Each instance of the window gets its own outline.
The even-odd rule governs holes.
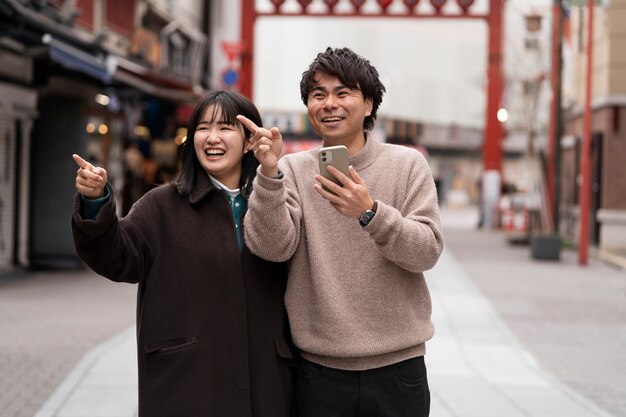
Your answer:
[[[106,20],[105,26],[125,36],[129,36],[133,33],[135,10],[135,0],[124,1],[120,0],[108,0],[106,3]]]

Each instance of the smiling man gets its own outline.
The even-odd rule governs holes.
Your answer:
[[[347,48],[329,49],[317,56],[302,77],[300,88],[311,125],[322,138],[324,146],[344,145],[348,148],[349,177],[329,166],[341,186],[321,176],[318,171],[318,149],[285,156],[279,161],[283,140],[277,128],[263,129],[244,118],[238,118],[253,133],[251,141],[255,155],[261,164],[244,222],[245,239],[252,252],[270,261],[291,261],[285,302],[294,340],[302,354],[296,390],[300,417],[339,416],[423,417],[429,415],[430,397],[424,361],[425,344],[433,335],[430,297],[423,273],[435,265],[443,249],[436,189],[428,164],[420,152],[404,147],[380,143],[370,136],[385,89],[375,68],[365,59]]]

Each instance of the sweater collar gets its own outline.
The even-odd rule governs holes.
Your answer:
[[[378,155],[382,148],[382,144],[375,139],[370,135],[366,133],[366,141],[364,147],[357,152],[353,155],[348,157],[348,163],[354,167],[356,171],[359,171],[366,168],[373,163]]]

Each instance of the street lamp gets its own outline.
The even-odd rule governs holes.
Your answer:
[[[504,123],[508,120],[508,112],[506,108],[500,108],[497,113],[497,118],[499,122]]]

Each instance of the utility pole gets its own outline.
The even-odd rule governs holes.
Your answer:
[[[584,113],[583,128],[583,138],[580,157],[581,177],[579,192],[579,210],[580,214],[579,221],[580,228],[579,247],[579,265],[587,265],[588,261],[589,227],[590,191],[591,193],[590,180],[590,156],[591,134],[591,99],[593,67],[593,34],[594,12],[594,0],[588,0],[588,22],[586,76]]]
[[[553,0],[553,7],[552,41],[551,68],[551,88],[552,94],[550,116],[550,123],[549,140],[547,164],[547,176],[548,203],[554,227],[554,232],[558,234],[560,218],[559,212],[560,188],[560,140],[562,133],[562,115],[561,111],[562,97],[562,47],[563,25],[563,7],[562,0]]]

